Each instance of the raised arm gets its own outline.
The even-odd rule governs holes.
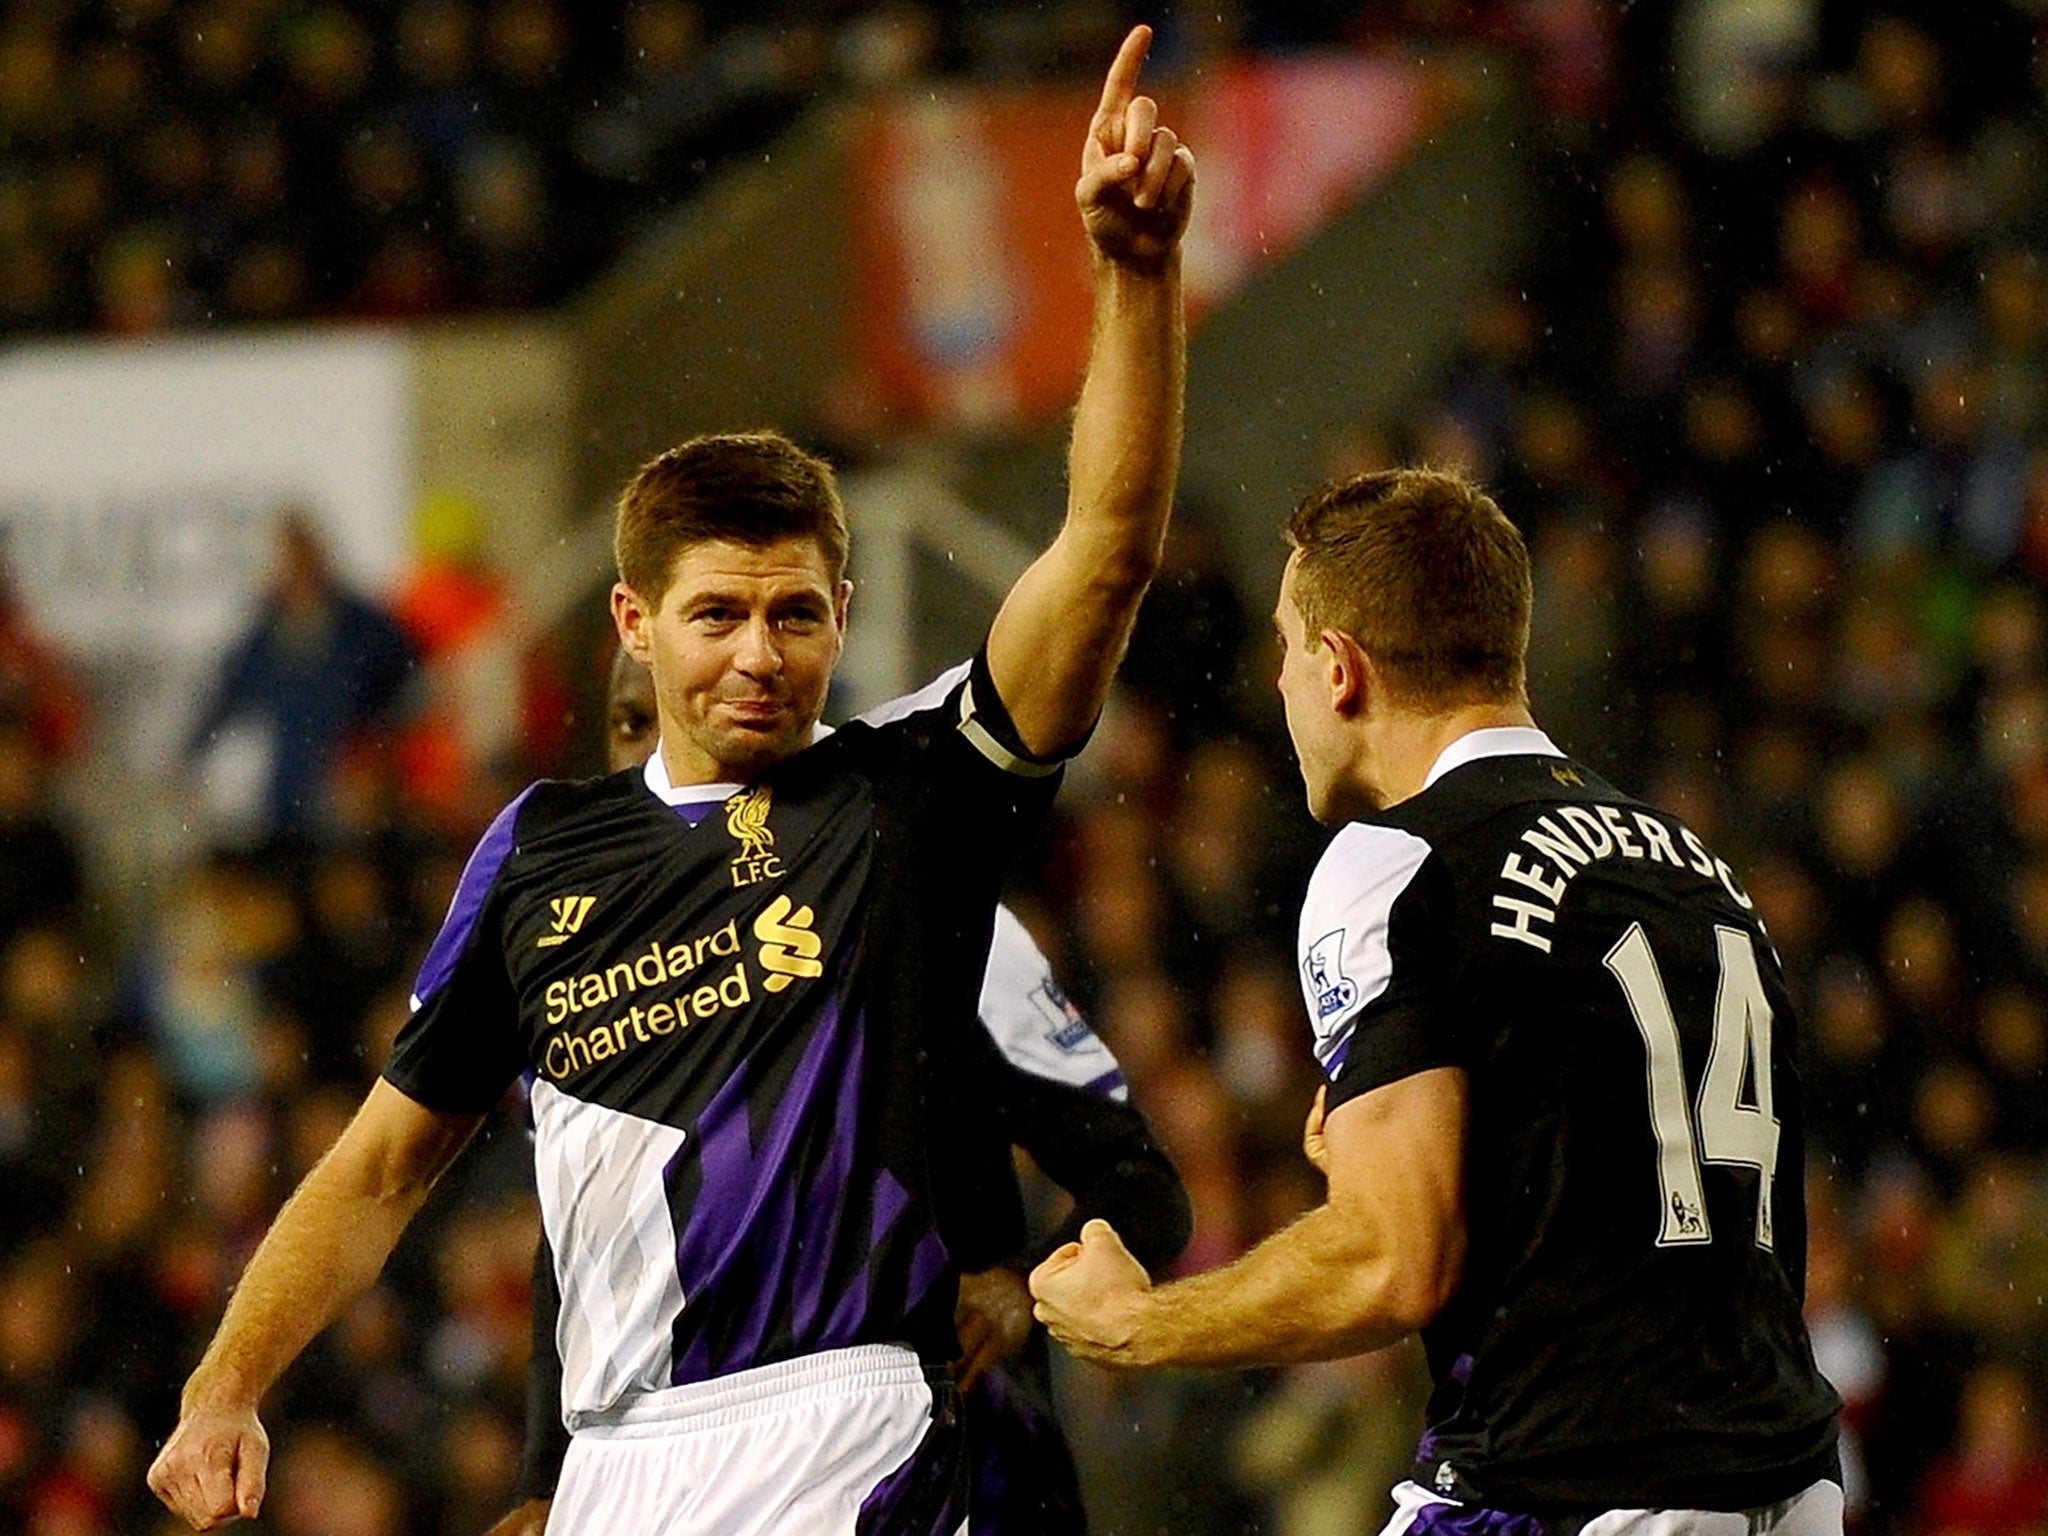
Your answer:
[[[1437,1068],[1380,1087],[1342,1105],[1312,1130],[1307,1145],[1329,1177],[1328,1201],[1233,1263],[1156,1289],[1107,1223],[1090,1223],[1078,1241],[1053,1254],[1030,1277],[1038,1317],[1072,1354],[1112,1366],[1248,1367],[1341,1357],[1381,1347],[1427,1325],[1453,1294],[1461,1271],[1465,1239],[1461,1178],[1467,1107],[1465,1076],[1454,1068]]]
[[[149,1470],[149,1486],[167,1506],[198,1530],[257,1515],[267,1484],[268,1440],[257,1412],[262,1397],[308,1343],[373,1284],[403,1231],[438,1178],[471,1135],[481,1117],[443,1114],[427,1109],[380,1078],[347,1129],[286,1203],[245,1270],[214,1339],[182,1391],[180,1422]]]
[[[1072,429],[1066,519],[1054,542],[1020,579],[1000,610],[987,644],[995,687],[1026,749],[1048,759],[1072,751],[1086,736],[1103,706],[1143,594],[1158,566],[1178,468],[1186,369],[1179,248],[1193,202],[1193,157],[1169,129],[1159,126],[1157,104],[1136,90],[1152,32],[1143,26],[1130,33],[1111,68],[1088,134],[1076,196],[1093,253],[1095,312],[1091,358]]]

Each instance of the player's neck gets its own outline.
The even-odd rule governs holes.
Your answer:
[[[1515,702],[1467,705],[1442,713],[1395,712],[1378,724],[1372,757],[1372,776],[1380,805],[1394,805],[1421,792],[1440,756],[1458,740],[1478,730],[1511,727],[1533,728],[1536,723],[1525,705]]]
[[[656,747],[667,782],[678,789],[694,785],[740,782],[740,777],[725,771],[710,756],[699,749],[686,737],[677,732],[664,730]]]

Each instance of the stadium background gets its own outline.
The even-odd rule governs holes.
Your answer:
[[[1265,620],[1290,498],[1324,474],[1416,457],[1471,469],[1527,529],[1539,570],[1534,703],[1560,742],[1690,821],[1747,876],[1806,1008],[1815,1146],[1810,1311],[1824,1366],[1849,1402],[1857,1528],[1912,1536],[2021,1536],[2048,1521],[2041,1409],[2048,1324],[2048,374],[2048,20],[2025,0],[1878,7],[1809,0],[1456,0],[1179,7],[531,0],[16,0],[0,6],[0,517],[9,572],[0,622],[0,1528],[48,1536],[159,1530],[141,1473],[240,1261],[374,1072],[471,837],[525,778],[595,762],[606,494],[638,458],[688,431],[773,422],[830,451],[847,472],[861,591],[842,707],[884,694],[961,651],[1058,512],[1059,432],[1086,328],[1066,187],[1092,79],[1131,20],[1161,25],[1153,81],[1203,160],[1183,514],[1112,710],[1070,783],[1016,900],[1125,1067],[1195,1195],[1194,1269],[1226,1259],[1317,1197],[1297,1148],[1307,1056],[1288,927],[1315,846],[1277,724]],[[516,1129],[494,1125],[367,1297],[274,1395],[275,1492],[259,1528],[292,1536],[480,1532],[505,1506],[516,1465],[533,1213]],[[1401,1352],[1252,1377],[1062,1380],[1101,1532],[1370,1531],[1418,1423],[1417,1361]]]

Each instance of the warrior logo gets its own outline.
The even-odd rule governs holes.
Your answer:
[[[731,862],[732,882],[736,889],[782,875],[784,867],[773,851],[774,835],[767,824],[771,809],[771,792],[765,785],[734,796],[725,802],[726,824],[729,833],[741,846]]]
[[[580,895],[550,899],[551,931],[537,939],[537,947],[552,947],[561,945],[579,931],[594,904],[594,896]]]

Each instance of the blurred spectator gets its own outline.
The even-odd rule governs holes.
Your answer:
[[[1316,1536],[1320,1533],[1363,1529],[1385,1523],[1386,1489],[1407,1476],[1414,1449],[1415,1423],[1428,1389],[1419,1349],[1400,1345],[1355,1358],[1296,1367],[1285,1372],[1278,1388],[1246,1415],[1233,1447],[1233,1462],[1245,1487],[1263,1496],[1272,1512],[1272,1521],[1259,1527],[1275,1536]]]
[[[1186,505],[1177,511],[1170,529],[1162,569],[1145,598],[1142,614],[1118,678],[1121,686],[1159,706],[1180,741],[1225,731],[1233,724],[1233,699],[1241,684],[1236,668],[1249,630],[1245,606],[1227,572],[1211,525],[1214,515]]]
[[[2048,1217],[2032,1166],[2011,1154],[1990,1154],[1978,1159],[1960,1196],[1948,1213],[1932,1258],[1930,1281],[1937,1304],[1957,1324],[2002,1354],[2021,1360],[2048,1337]]]
[[[10,720],[25,730],[43,766],[52,766],[72,758],[84,745],[88,712],[83,686],[55,647],[40,635],[20,599],[11,572],[0,563],[0,719]]]
[[[412,648],[386,612],[342,585],[311,515],[292,509],[279,518],[273,581],[248,627],[231,647],[212,691],[190,730],[184,755],[195,766],[230,726],[244,724],[259,734],[255,751],[268,762],[258,823],[264,833],[290,840],[316,837],[327,824],[323,788],[336,758],[358,731],[390,720],[415,664]]]
[[[559,763],[565,745],[566,687],[545,652],[527,643],[506,579],[486,559],[482,513],[471,501],[447,491],[427,495],[415,517],[416,561],[391,598],[392,613],[420,659],[419,696],[401,735],[397,759],[403,795],[458,839],[476,834],[531,774]]]
[[[53,805],[48,785],[48,770],[29,729],[0,715],[0,946],[29,923],[65,923],[78,918],[85,888],[82,856],[72,831]]]
[[[1846,1527],[1860,1531],[1869,1516],[1870,1494],[1862,1442],[1867,1426],[1880,1408],[1886,1385],[1886,1363],[1882,1342],[1870,1319],[1861,1312],[1855,1294],[1854,1251],[1836,1203],[1834,1188],[1826,1179],[1809,1179],[1815,1193],[1810,1202],[1806,1314],[1818,1367],[1843,1400],[1842,1441]]]
[[[1995,1360],[1977,1367],[1965,1381],[1949,1452],[1931,1468],[1920,1491],[1922,1529],[1943,1536],[2018,1536],[2038,1528],[2048,1512],[2048,1454],[2042,1450],[2034,1391],[2018,1366]]]
[[[123,990],[123,1007],[135,1032],[151,1043],[183,1098],[204,1106],[256,1094],[264,1081],[264,1034],[270,1022],[266,972],[288,956],[297,938],[298,920],[288,893],[269,872],[245,858],[222,853],[186,873],[173,888],[130,963]]]
[[[410,1525],[402,1488],[372,1449],[347,1432],[336,1428],[308,1427],[284,1437],[274,1457],[266,1514],[281,1536],[404,1536]]]

